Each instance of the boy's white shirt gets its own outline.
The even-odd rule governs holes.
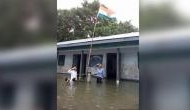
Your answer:
[[[68,72],[69,73],[71,74],[71,81],[74,77],[77,81],[77,72],[75,70],[69,69]]]

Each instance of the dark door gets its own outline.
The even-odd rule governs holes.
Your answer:
[[[107,65],[106,63],[107,67],[106,65],[107,73],[107,78],[110,79],[116,79],[117,65],[117,54],[115,53],[108,53],[107,56]]]
[[[78,75],[80,71],[80,67],[81,55],[79,54],[74,54],[73,57],[73,65],[71,66],[76,66],[77,68],[77,73]]]
[[[83,59],[82,64],[82,75],[84,75],[86,71],[86,64],[87,54],[84,54],[83,57],[82,61]]]

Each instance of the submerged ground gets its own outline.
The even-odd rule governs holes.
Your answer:
[[[59,74],[57,77],[57,110],[138,110],[138,104],[139,98],[138,94],[139,90],[139,85],[137,82],[127,81],[121,81],[119,85],[116,85],[116,82],[113,80],[105,80],[104,79],[103,84],[96,84],[96,79],[93,78],[91,83],[89,83],[82,81],[77,82],[76,86],[70,87],[71,86],[66,86],[64,81],[64,77]]]

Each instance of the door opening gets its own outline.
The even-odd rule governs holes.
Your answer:
[[[82,61],[83,59],[82,64],[82,73],[80,74],[85,75],[86,71],[86,64],[87,54],[83,54],[83,58]]]
[[[71,66],[76,66],[77,68],[77,74],[78,76],[80,71],[80,67],[81,55],[79,54],[74,54],[73,57],[73,65]]]
[[[107,56],[107,65],[106,63],[107,67],[106,65],[107,77],[109,79],[116,79],[117,65],[117,54],[115,53],[108,53]]]

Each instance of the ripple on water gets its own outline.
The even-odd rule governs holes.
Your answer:
[[[114,109],[114,107],[112,106],[110,106],[109,109]]]
[[[100,105],[95,105],[95,107],[100,108]]]

